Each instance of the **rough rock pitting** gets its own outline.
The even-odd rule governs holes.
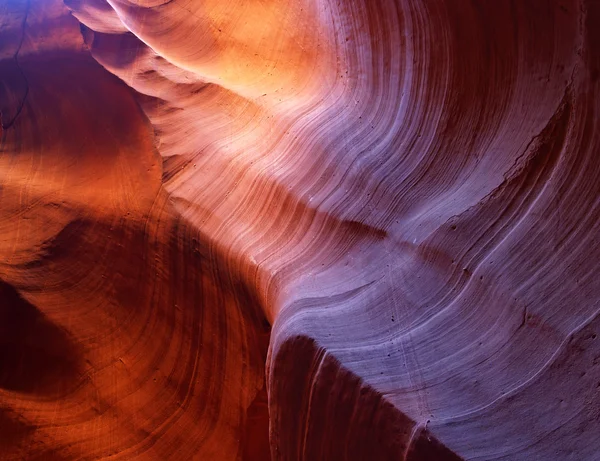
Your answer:
[[[597,275],[600,220],[600,4],[592,0],[537,1],[271,0],[9,0],[0,5],[0,456],[7,460],[423,460],[597,460],[600,452],[600,281]]]

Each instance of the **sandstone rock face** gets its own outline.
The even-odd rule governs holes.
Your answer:
[[[461,460],[600,460],[600,257],[600,5],[597,1],[352,0],[8,0],[0,8],[0,460]]]

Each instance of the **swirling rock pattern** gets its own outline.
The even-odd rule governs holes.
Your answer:
[[[594,460],[600,458],[600,282],[595,272],[600,256],[600,125],[600,5],[597,1],[353,0],[9,0],[0,7],[0,106],[2,122],[0,173],[0,459],[231,460]]]

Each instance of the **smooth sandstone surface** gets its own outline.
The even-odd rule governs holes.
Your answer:
[[[600,3],[594,0],[374,0],[4,0],[0,11],[0,460],[435,460],[600,460],[600,234]]]

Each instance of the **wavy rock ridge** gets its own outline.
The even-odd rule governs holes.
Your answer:
[[[8,460],[371,460],[596,460],[600,455],[600,280],[596,275],[600,213],[600,92],[600,5],[597,1],[253,0],[11,0],[0,5],[0,110],[2,125],[0,169],[0,458]]]

